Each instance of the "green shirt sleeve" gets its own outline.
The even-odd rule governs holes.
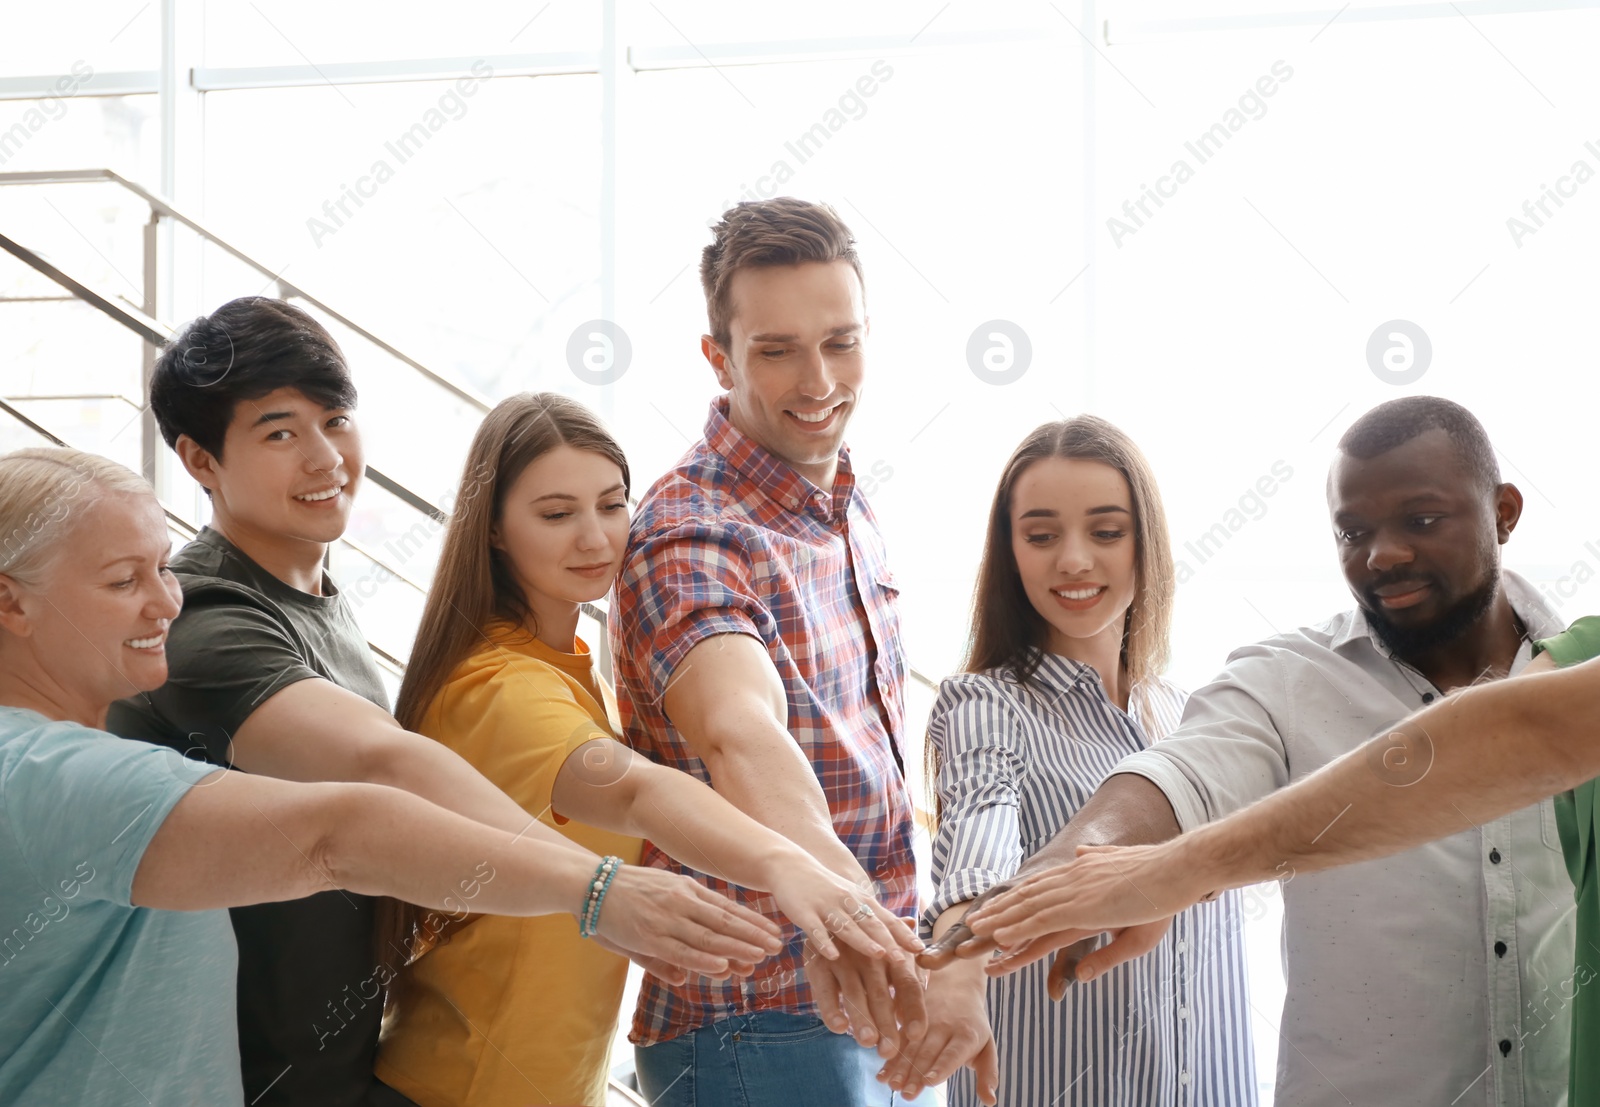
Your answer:
[[[1565,632],[1551,638],[1537,641],[1533,644],[1533,653],[1536,657],[1541,652],[1549,652],[1558,666],[1565,667],[1600,656],[1600,616],[1586,616],[1574,621]]]

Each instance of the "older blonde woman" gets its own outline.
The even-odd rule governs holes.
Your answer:
[[[376,785],[291,783],[188,761],[165,749],[114,737],[102,730],[111,701],[165,681],[165,634],[180,605],[180,590],[165,566],[171,549],[163,513],[146,483],[122,466],[75,450],[31,449],[0,456],[0,988],[0,1103],[243,1103],[234,1009],[235,946],[224,907],[297,897],[332,888],[401,898],[433,909],[520,915],[570,913],[611,947],[714,976],[743,970],[780,948],[777,926],[684,878],[633,866],[615,866],[531,820],[521,835],[484,826],[404,792]]]

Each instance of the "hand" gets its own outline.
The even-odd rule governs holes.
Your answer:
[[[923,949],[923,944],[912,929],[879,902],[869,884],[856,884],[831,871],[798,848],[792,855],[774,861],[770,886],[781,910],[806,935],[808,946],[814,945],[818,954],[830,960],[838,959],[839,951],[832,938],[836,937],[867,957],[900,960]]]
[[[1170,927],[1171,918],[1110,931],[1108,943],[1095,949],[1095,937],[1076,940],[1077,930],[1047,934],[999,952],[985,967],[989,976],[1002,976],[1018,970],[1058,950],[1047,978],[1048,994],[1056,1001],[1063,1000],[1068,982],[1087,983],[1111,968],[1149,952],[1157,946]]]
[[[994,885],[976,897],[959,920],[942,934],[917,957],[918,965],[925,969],[936,970],[955,963],[957,959],[977,958],[992,953],[997,947],[993,939],[976,937],[969,926],[968,920],[978,908],[1015,886],[1017,878]]]
[[[915,1098],[923,1088],[942,1083],[968,1064],[974,1069],[978,1095],[984,1103],[995,1105],[998,1080],[997,1052],[988,1018],[985,996],[986,979],[982,963],[969,961],[931,976],[925,993],[929,1027],[919,1043],[903,1050],[877,1074],[877,1078],[909,1098]]]
[[[755,964],[783,949],[782,929],[775,923],[725,897],[717,895],[687,877],[644,866],[624,865],[616,874],[602,906],[597,937],[605,948],[628,956],[671,984],[685,983],[688,973],[699,973],[718,979],[731,975],[749,976]]]
[[[1091,976],[1083,977],[1087,980],[1103,971],[1106,966],[1095,969],[1096,962],[1088,957],[1095,949],[1095,939],[1085,939],[1059,949],[1054,956],[1047,978],[1047,989],[1051,999],[1058,1002],[1063,999],[1068,983],[1077,981],[1080,965],[1088,958]],[[1168,924],[1160,924],[1163,933]]]
[[[889,960],[871,958],[848,946],[839,949],[838,959],[826,959],[807,941],[805,949],[805,964],[820,1017],[834,1033],[851,1033],[862,1046],[876,1046],[880,1056],[888,1058],[919,1040],[926,1029],[927,1018],[924,997],[924,983],[911,959]]]
[[[991,973],[1009,972],[1056,949],[1110,930],[1117,934],[1111,944],[1084,957],[1078,967],[1078,979],[1087,979],[1130,957],[1149,951],[1160,939],[1171,916],[1205,897],[1198,875],[1174,862],[1182,860],[1169,843],[1153,846],[1082,846],[1076,860],[1026,876],[973,912],[965,920],[976,935],[993,939],[1004,952],[990,968]]]

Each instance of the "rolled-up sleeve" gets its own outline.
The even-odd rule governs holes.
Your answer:
[[[618,582],[613,644],[619,654],[631,659],[649,686],[643,690],[653,699],[662,696],[680,662],[700,641],[722,634],[744,634],[766,641],[773,621],[756,585],[755,555],[747,549],[737,528],[697,521],[639,540],[629,552],[626,566]]]
[[[1285,669],[1299,669],[1283,651],[1258,643],[1235,651],[1220,676],[1189,696],[1180,725],[1170,736],[1120,762],[1114,772],[1141,775],[1163,790],[1185,832],[1232,813],[1288,784],[1291,771],[1282,735],[1290,727],[1286,714],[1293,709]]]
[[[1021,761],[1016,745],[1022,735],[1006,704],[984,678],[954,678],[943,682],[930,718],[928,738],[941,759],[936,783],[940,804],[940,819],[932,851],[934,895],[922,918],[922,933],[927,939],[938,916],[953,905],[971,900],[1016,873],[1023,855],[1018,816]]]

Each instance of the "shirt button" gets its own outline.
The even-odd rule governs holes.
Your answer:
[[[1180,1020],[1181,1019],[1186,1019],[1189,1012],[1187,1006],[1179,1006],[1177,1013]]]
[[[1188,1085],[1191,1081],[1191,1074],[1186,1070],[1180,1072],[1179,1080],[1181,1085]]]
[[[1177,953],[1182,954],[1187,951],[1187,941],[1180,940],[1176,944],[1175,948]]]
[[[1509,949],[1503,940],[1497,940],[1494,944],[1493,948],[1497,957],[1504,957]]]
[[[1435,697],[1432,692],[1422,694],[1422,702],[1425,704],[1431,704]]]
[[[1491,849],[1489,856],[1490,861],[1495,864],[1499,864],[1502,860],[1500,852],[1496,849]]]
[[[1512,1050],[1513,1044],[1510,1039],[1502,1039],[1499,1043],[1499,1048],[1502,1054],[1508,1056]]]

